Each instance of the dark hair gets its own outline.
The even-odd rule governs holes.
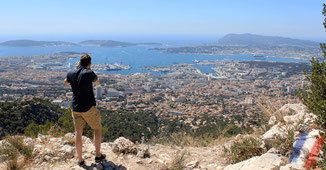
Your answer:
[[[91,63],[91,59],[90,55],[86,54],[83,54],[80,58],[80,65],[86,67]]]

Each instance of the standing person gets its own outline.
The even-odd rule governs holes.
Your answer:
[[[95,162],[99,162],[105,159],[106,156],[100,152],[102,133],[101,117],[96,107],[96,103],[93,90],[93,82],[96,86],[100,86],[100,82],[97,76],[91,69],[91,57],[87,54],[85,54],[80,57],[80,62],[76,64],[76,69],[68,73],[66,78],[64,81],[65,85],[71,85],[73,93],[72,108],[72,115],[75,129],[76,133],[75,143],[78,156],[78,166],[85,166],[85,163],[82,157],[82,137],[83,129],[86,122],[94,131],[94,142],[96,151]]]

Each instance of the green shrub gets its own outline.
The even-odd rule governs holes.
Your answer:
[[[39,125],[37,125],[34,121],[26,127],[24,131],[24,133],[26,136],[36,138],[39,132]]]
[[[265,149],[260,147],[262,143],[260,140],[252,137],[245,137],[239,141],[235,141],[231,146],[229,149],[225,147],[224,150],[224,155],[227,159],[229,161],[233,164],[239,162],[243,161],[255,156],[259,156],[266,152],[266,150]]]
[[[305,88],[298,91],[298,95],[304,105],[306,105],[309,110],[317,116],[316,122],[324,129],[326,129],[326,44],[321,42],[320,47],[322,51],[324,59],[321,61],[317,59],[313,58],[310,61],[312,68],[310,75],[306,70],[304,73],[310,84],[309,86],[305,86]],[[323,150],[323,156],[322,154],[323,159],[316,164],[322,169],[326,169],[326,147],[323,147],[322,152]],[[326,28],[326,4],[323,4],[323,9],[322,13],[324,16],[324,28]]]
[[[275,140],[272,141],[272,147],[278,150],[279,153],[286,157],[289,157],[291,154],[293,150],[293,143],[295,142],[294,138],[295,130],[293,129],[291,129],[287,131],[284,136],[279,135],[275,136]]]

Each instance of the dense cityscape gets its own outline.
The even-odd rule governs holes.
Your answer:
[[[247,61],[239,62],[230,60],[214,61],[195,62],[191,64],[176,64],[171,66],[145,67],[141,69],[164,73],[159,76],[152,73],[138,73],[129,75],[107,74],[95,70],[101,82],[101,87],[94,87],[94,93],[98,102],[98,106],[111,110],[126,109],[124,110],[151,112],[163,118],[172,119],[178,117],[180,121],[195,128],[206,123],[200,119],[203,115],[223,117],[222,119],[237,120],[233,122],[239,126],[250,127],[258,126],[258,119],[264,115],[266,103],[272,103],[280,107],[285,103],[295,103],[299,101],[294,94],[296,89],[302,88],[305,82],[302,70],[309,70],[309,65],[305,63],[289,63],[258,61]],[[68,69],[73,69],[71,65],[61,65],[65,60],[79,56],[81,54],[69,52],[50,55],[42,55],[27,57],[2,57],[0,69],[1,91],[0,97],[1,101],[25,100],[36,97],[48,100],[64,108],[69,108],[72,96],[70,86],[64,86],[63,82]],[[202,73],[194,64],[211,66],[215,74]]]

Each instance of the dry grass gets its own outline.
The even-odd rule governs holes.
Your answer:
[[[184,150],[180,152],[176,152],[176,153],[173,158],[168,169],[169,170],[181,170],[186,168],[185,163],[185,159],[186,159],[188,155],[187,151]]]
[[[230,163],[234,164],[235,163],[240,162],[244,160],[248,159],[255,156],[259,156],[266,152],[266,149],[261,147],[262,142],[260,140],[253,137],[245,137],[238,141],[236,141],[228,148],[224,147],[224,155]]]
[[[250,158],[254,156],[258,156],[266,152],[268,148],[273,147],[278,150],[279,153],[287,157],[292,153],[293,149],[294,137],[294,133],[301,121],[295,126],[287,124],[284,120],[285,114],[279,111],[282,105],[275,103],[271,102],[268,98],[263,98],[258,101],[259,108],[263,111],[262,122],[261,121],[262,127],[254,129],[254,133],[249,136],[251,137],[244,138],[239,141],[233,143],[230,148],[224,148],[224,156],[232,163],[236,163]],[[263,148],[260,147],[262,143],[259,138],[263,134],[269,130],[273,125],[268,125],[267,123],[271,117],[275,117],[276,123],[279,123],[279,128],[285,133],[282,135],[277,135],[273,141],[271,141],[271,146],[266,146]]]
[[[219,137],[217,138],[211,135],[207,134],[195,137],[191,135],[183,133],[182,132],[174,133],[168,137],[163,138],[159,139],[155,137],[153,137],[149,143],[152,144],[157,144],[157,143],[166,145],[171,146],[191,147],[207,147],[219,145],[223,144],[228,141],[232,139],[234,137],[229,138],[223,137],[230,128],[228,127],[222,130],[221,131]]]
[[[65,135],[62,133],[62,129],[56,122],[55,124],[51,126],[51,127],[47,133],[52,136],[55,137],[60,137]]]
[[[24,137],[20,136],[8,136],[4,138],[5,143],[0,147],[0,155],[4,155],[4,157],[3,157],[6,163],[7,167],[7,169],[20,169],[24,167],[33,156],[32,154],[33,152],[33,145],[29,146],[26,146],[23,142]],[[19,162],[18,161],[18,160],[24,160]],[[18,159],[21,158],[23,159]]]

